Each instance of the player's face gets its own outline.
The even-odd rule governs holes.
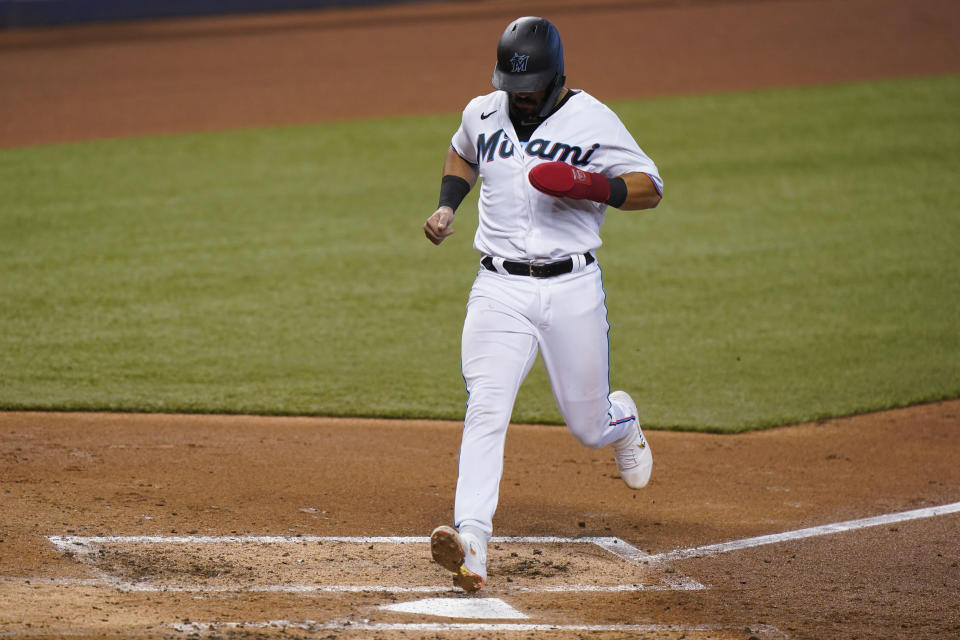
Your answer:
[[[547,90],[545,89],[536,92],[524,93],[509,93],[509,103],[510,109],[513,115],[522,118],[536,115],[545,96]]]

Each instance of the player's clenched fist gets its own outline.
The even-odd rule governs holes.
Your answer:
[[[531,184],[540,191],[549,195],[581,200],[586,199],[598,202],[606,202],[610,197],[610,181],[602,174],[583,171],[564,162],[554,161],[539,164],[530,171],[528,178]]]
[[[424,226],[424,231],[427,238],[437,246],[447,237],[453,234],[454,230],[452,224],[454,213],[452,208],[448,206],[441,206],[428,218]]]

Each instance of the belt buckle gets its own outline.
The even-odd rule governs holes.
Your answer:
[[[535,268],[545,267],[547,263],[542,261],[537,262],[528,263],[529,275],[531,277],[540,277],[534,274]]]

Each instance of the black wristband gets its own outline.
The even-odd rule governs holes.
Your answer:
[[[459,206],[470,190],[471,186],[464,178],[454,175],[444,175],[442,179],[438,206],[449,206],[455,211]]]
[[[616,208],[620,207],[625,201],[627,197],[627,188],[625,182],[622,178],[617,177],[610,180],[610,195],[605,203]]]

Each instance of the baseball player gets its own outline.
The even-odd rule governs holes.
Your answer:
[[[526,16],[511,23],[500,38],[492,83],[497,91],[475,98],[467,105],[444,162],[439,205],[423,226],[427,238],[438,245],[453,233],[454,212],[480,177],[479,222],[473,245],[483,258],[469,298],[462,336],[462,371],[468,394],[459,459],[453,526],[439,526],[430,535],[433,560],[454,574],[454,584],[471,593],[481,588],[486,582],[486,557],[502,472],[505,438],[518,389],[540,352],[559,408],[569,430],[584,445],[596,448],[612,446],[619,473],[628,486],[641,489],[649,482],[653,457],[639,425],[635,403],[625,391],[610,391],[607,311],[596,251],[602,244],[599,232],[608,205],[625,211],[652,208],[660,202],[663,184],[655,165],[610,109],[585,91],[566,89],[562,43],[557,29],[546,19]]]

